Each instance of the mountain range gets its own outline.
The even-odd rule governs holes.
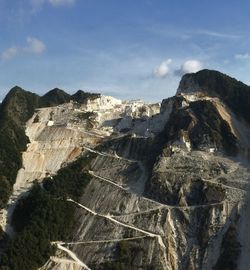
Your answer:
[[[249,269],[250,239],[249,233],[250,215],[249,191],[250,185],[250,87],[218,71],[203,70],[198,72],[183,75],[175,96],[165,99],[160,103],[146,103],[140,100],[124,101],[108,96],[80,91],[70,95],[57,87],[41,97],[17,86],[10,90],[0,106],[0,249],[0,270],[8,270],[74,270],[86,269],[115,270],[203,270]]]

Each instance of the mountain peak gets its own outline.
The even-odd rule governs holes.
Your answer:
[[[74,101],[81,103],[85,103],[87,99],[94,99],[100,97],[100,94],[96,93],[94,93],[86,92],[82,90],[78,90],[76,93],[71,96],[71,99]]]
[[[58,96],[69,96],[65,91],[59,88],[53,88],[53,89],[47,92],[44,96],[51,96],[49,97]]]
[[[34,111],[34,109],[37,105],[38,104],[39,96],[35,94],[25,90],[18,86],[14,86],[9,92],[6,96],[1,105],[0,114],[0,118],[8,117],[16,122],[16,123],[21,124],[25,124],[25,123],[32,115]]]
[[[43,107],[48,107],[57,105],[69,102],[71,98],[72,97],[63,90],[58,88],[54,88],[48,92],[43,96],[41,97],[40,102],[40,106]]]
[[[179,86],[177,90],[177,95],[193,94],[198,93],[206,96],[213,97],[217,97],[223,102],[228,105],[230,109],[239,116],[243,118],[250,124],[250,116],[248,111],[250,104],[250,86],[247,85],[229,76],[218,71],[205,69],[200,71],[196,73],[185,74],[182,78],[180,82]]]
[[[226,86],[225,84],[233,81],[238,82],[238,81],[218,71],[205,69],[195,73],[190,73],[183,75],[178,88],[177,90],[177,94],[183,93],[187,93],[202,92],[205,94],[212,95],[210,94],[215,95],[219,94],[219,91],[216,91],[219,86],[220,89],[222,85]]]
[[[12,97],[18,93],[23,94],[27,93],[29,92],[25,90],[21,87],[16,85],[17,86],[12,87],[9,91],[5,98],[5,100],[10,98],[11,97]]]

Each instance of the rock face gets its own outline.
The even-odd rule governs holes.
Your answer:
[[[182,93],[199,93],[206,96],[213,97],[218,97],[222,101],[235,113],[240,117],[244,119],[250,124],[250,117],[248,111],[250,99],[250,87],[237,80],[230,77],[217,71],[207,70],[203,70],[194,74],[188,74],[184,75],[180,83],[177,93],[181,94]]]
[[[206,70],[193,74],[184,75],[176,96],[165,100],[160,104],[146,104],[141,101],[122,101],[109,97],[97,95],[81,103],[73,101],[56,106],[37,110],[27,124],[26,133],[31,141],[23,155],[23,168],[19,170],[13,193],[19,192],[17,197],[11,196],[13,208],[25,191],[28,191],[35,178],[42,184],[44,176],[53,178],[57,171],[79,157],[95,153],[88,168],[91,179],[78,199],[67,197],[63,199],[76,207],[74,214],[74,226],[68,240],[63,242],[59,238],[52,242],[56,247],[56,252],[40,269],[46,270],[97,269],[155,269],[159,270],[210,269],[248,269],[250,254],[249,221],[249,147],[250,131],[248,117],[242,114],[244,110],[231,100],[235,95],[241,95],[242,89],[247,92],[242,95],[248,96],[250,92],[248,87],[220,73]],[[6,209],[9,219],[12,213],[10,209]],[[81,100],[82,95],[80,91],[76,96]],[[24,192],[20,187],[25,186]]]

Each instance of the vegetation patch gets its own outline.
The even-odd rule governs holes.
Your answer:
[[[57,105],[70,102],[71,98],[71,96],[62,90],[57,88],[55,88],[47,93],[39,99],[39,107],[48,107],[57,106]]]
[[[23,270],[34,270],[43,265],[55,251],[55,247],[51,246],[51,242],[56,241],[67,241],[69,238],[73,229],[74,221],[74,214],[75,206],[67,202],[65,198],[69,197],[77,200],[80,197],[90,180],[90,177],[87,172],[90,162],[95,157],[95,153],[80,158],[66,167],[59,170],[57,175],[52,178],[45,178],[43,186],[36,183],[27,197],[21,199],[15,209],[13,216],[12,225],[17,232],[10,241],[5,254],[1,257],[0,269]]]
[[[9,93],[6,97],[1,105],[0,110],[0,209],[5,207],[12,191],[12,187],[15,182],[18,170],[22,167],[22,159],[21,152],[26,150],[26,146],[29,141],[25,133],[25,124],[30,117],[32,116],[37,105],[38,100],[38,96],[29,92],[25,91],[18,87],[14,87]]]
[[[99,98],[100,98],[101,95],[97,93],[93,93],[85,92],[81,90],[78,90],[76,93],[71,96],[72,100],[77,102],[79,103],[86,104],[87,100],[93,100]]]
[[[24,90],[17,86],[12,88],[1,104],[0,109],[0,209],[5,207],[12,192],[12,187],[15,182],[18,170],[22,167],[22,152],[26,151],[26,146],[29,140],[25,133],[25,124],[32,116],[37,108],[40,107],[55,106],[73,100],[79,102],[85,102],[89,99],[99,98],[100,94],[96,94],[79,91],[75,94],[71,96],[63,91],[57,88],[50,91],[42,97]],[[34,120],[34,124],[40,120],[38,116]],[[91,117],[88,114],[87,117]]]

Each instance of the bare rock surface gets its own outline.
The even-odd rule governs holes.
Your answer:
[[[249,169],[241,159],[227,157],[220,151],[213,152],[210,145],[205,148],[196,150],[181,137],[169,144],[161,144],[162,152],[152,151],[162,134],[155,133],[155,141],[149,143],[153,156],[156,152],[157,157],[151,166],[144,157],[137,154],[145,147],[144,139],[139,137],[135,148],[132,137],[122,140],[118,135],[117,139],[112,138],[112,147],[107,143],[95,150],[91,148],[85,147],[85,151],[95,151],[98,155],[92,163],[91,173],[92,179],[81,198],[79,202],[69,201],[79,206],[75,217],[76,223],[71,242],[62,243],[91,269],[106,269],[107,262],[115,265],[119,259],[119,249],[121,244],[125,245],[130,258],[127,263],[129,269],[210,269],[217,267],[223,253],[225,239],[234,227],[237,232],[230,241],[238,241],[247,246],[247,240],[242,237],[248,225],[247,205],[249,184]],[[237,258],[240,269],[244,269],[248,256],[245,251]],[[166,106],[168,111],[173,107],[174,101],[165,101],[162,106]],[[56,269],[49,265],[46,269]],[[233,250],[231,256],[238,253]],[[187,100],[186,105],[191,101]]]
[[[217,96],[204,96],[204,90],[189,76],[180,86],[177,96],[163,101],[162,104],[147,104],[140,101],[123,101],[110,97],[100,96],[90,99],[83,104],[71,102],[54,107],[40,108],[27,123],[26,133],[30,140],[27,149],[23,154],[23,168],[19,171],[14,189],[7,208],[1,212],[1,224],[4,230],[11,235],[11,216],[16,204],[21,197],[28,193],[35,179],[42,184],[43,177],[53,177],[61,167],[65,166],[80,156],[95,152],[96,156],[92,161],[89,172],[91,179],[78,202],[68,197],[66,202],[77,207],[74,218],[75,224],[68,242],[52,242],[56,247],[56,254],[40,269],[44,270],[117,269],[121,260],[126,262],[126,269],[147,269],[166,270],[227,269],[227,258],[232,258],[239,269],[247,269],[249,264],[250,242],[248,230],[249,226],[249,186],[250,176],[248,154],[250,130],[248,124],[234,113],[228,105]]]

